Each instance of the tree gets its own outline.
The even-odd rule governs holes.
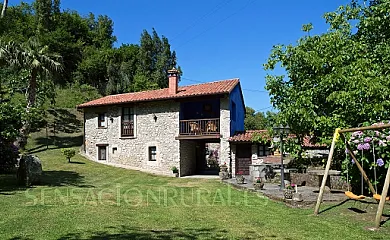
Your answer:
[[[272,71],[279,65],[286,70],[287,76],[269,74],[266,78],[266,88],[270,93],[272,105],[279,110],[281,120],[290,125],[295,133],[301,136],[308,134],[324,137],[329,140],[335,128],[357,126],[366,121],[373,122],[389,118],[390,100],[390,59],[388,55],[390,47],[390,18],[387,14],[390,10],[390,0],[382,0],[370,6],[361,6],[354,1],[348,5],[339,7],[335,12],[326,13],[324,17],[330,28],[327,32],[320,35],[311,36],[307,35],[299,39],[296,45],[277,45],[273,48],[270,57],[265,65],[266,70]],[[310,29],[306,26],[305,31]]]
[[[12,170],[17,162],[18,153],[18,149],[12,144],[14,140],[18,137],[19,133],[18,129],[20,129],[22,125],[22,119],[24,118],[24,114],[21,106],[11,103],[10,98],[10,89],[5,88],[3,82],[3,78],[0,78],[0,157],[0,173],[5,172]],[[0,61],[0,67],[4,67],[4,61]]]
[[[7,65],[17,70],[26,70],[29,74],[29,80],[27,92],[27,99],[26,113],[28,114],[34,106],[36,101],[37,81],[38,78],[45,78],[56,72],[60,72],[62,70],[61,57],[58,55],[50,53],[47,46],[41,46],[36,38],[31,38],[28,42],[20,44],[21,45],[12,42],[4,43],[0,43],[0,57],[5,63]],[[20,147],[24,147],[27,141],[27,136],[30,130],[31,122],[26,120],[21,130],[21,138],[19,142]]]
[[[2,8],[2,10],[0,18],[4,18],[6,11],[8,7],[8,0],[4,0]]]
[[[162,35],[161,39],[154,28],[151,36],[145,29],[141,35],[140,43],[140,47],[138,55],[138,62],[137,71],[135,77],[135,91],[140,91],[150,89],[164,88],[168,86],[168,82],[167,71],[174,67],[178,69],[181,74],[181,68],[177,65],[176,52],[170,50],[170,45],[167,38]]]
[[[266,120],[263,112],[256,112],[253,108],[247,107],[246,106],[246,111],[244,123],[245,130],[261,130],[266,128]]]

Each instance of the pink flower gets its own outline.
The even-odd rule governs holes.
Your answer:
[[[365,143],[367,143],[371,142],[372,138],[370,137],[365,137],[364,140]]]
[[[362,131],[355,131],[357,132],[353,132],[352,135],[353,136],[355,137],[356,136],[360,137],[363,133]]]

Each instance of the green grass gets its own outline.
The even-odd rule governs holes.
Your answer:
[[[390,232],[390,222],[385,223],[380,231],[372,232],[364,229],[373,225],[375,207],[368,206],[368,213],[361,214],[347,209],[349,207],[366,208],[367,205],[348,203],[330,209],[317,216],[312,215],[313,209],[298,209],[290,208],[279,202],[274,202],[258,194],[234,189],[216,180],[182,179],[162,177],[124,169],[116,168],[92,162],[78,155],[72,159],[73,163],[69,163],[61,153],[60,146],[74,146],[60,141],[53,142],[49,149],[41,145],[44,132],[32,134],[29,147],[42,159],[44,172],[42,184],[26,190],[15,186],[15,175],[0,175],[0,239],[7,239],[387,239]],[[78,139],[80,132],[69,133],[57,133],[58,139],[69,138],[69,143],[73,139]],[[322,208],[328,208],[333,205],[327,205]]]

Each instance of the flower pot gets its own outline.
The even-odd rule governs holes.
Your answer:
[[[244,176],[240,175],[238,175],[237,174],[236,179],[237,184],[244,184],[244,180],[245,180]]]
[[[219,172],[219,176],[221,180],[224,180],[229,178],[229,173],[227,172],[221,172],[223,171]]]
[[[295,191],[294,189],[284,189],[284,198],[287,199],[292,199],[293,197],[293,195]]]
[[[259,182],[261,183],[253,183],[253,185],[256,191],[257,190],[262,190],[264,186],[264,182]]]

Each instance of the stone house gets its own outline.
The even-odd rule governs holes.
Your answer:
[[[192,175],[207,172],[207,163],[205,159],[206,144],[214,143],[219,144],[219,163],[231,162],[229,138],[236,132],[244,130],[244,122],[245,108],[239,79],[233,79],[179,87],[178,82],[178,72],[174,69],[169,71],[169,87],[164,89],[113,95],[106,96],[80,105],[77,107],[84,112],[84,141],[83,152],[86,157],[94,161],[115,165],[123,165],[129,168],[158,174],[171,175],[173,166],[178,168],[180,176]]]

